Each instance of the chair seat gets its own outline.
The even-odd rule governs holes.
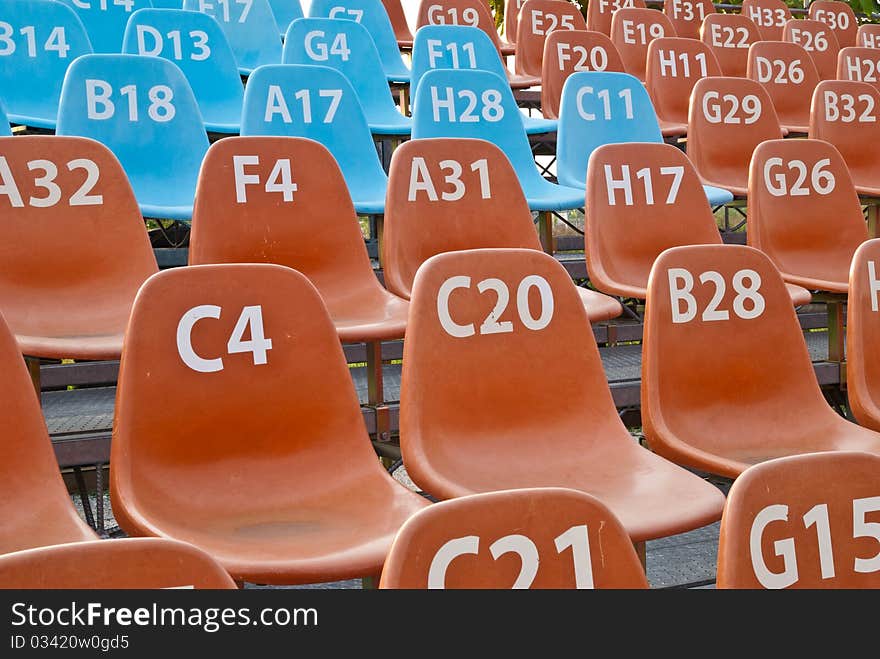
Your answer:
[[[498,454],[491,450],[469,453],[467,463],[455,455],[430,456],[440,462],[431,472],[410,475],[431,495],[441,499],[449,499],[474,493],[528,487],[558,486],[584,491],[597,497],[615,513],[634,542],[675,534],[711,523],[718,519],[724,503],[724,495],[711,484],[639,446],[631,436],[622,432],[616,438],[604,440],[599,448],[586,435],[581,441],[571,436],[571,429],[558,429],[548,426],[541,430],[545,437],[568,438],[567,442],[554,442],[555,451],[543,451],[539,459],[530,451],[513,450],[509,437],[479,438],[482,445],[506,445],[504,464],[498,463]],[[455,474],[455,481],[443,475]]]
[[[584,190],[556,184],[537,176],[521,181],[530,210],[535,211],[558,211],[579,208],[583,208],[585,196]]]
[[[160,535],[188,542],[203,550],[221,563],[233,578],[240,581],[286,585],[333,581],[359,577],[365,574],[379,574],[392,541],[401,524],[411,515],[428,504],[426,500],[376,471],[376,478],[359,479],[354,482],[326,482],[332,490],[312,491],[298,498],[292,497],[288,507],[260,507],[260,496],[248,497],[251,509],[239,509],[222,517],[203,518],[183,511],[187,518],[151,519],[150,526]]]
[[[404,68],[400,68],[390,72],[386,71],[386,78],[388,82],[409,83],[411,79],[411,75],[410,71]]]
[[[404,337],[409,309],[409,302],[379,288],[379,296],[366,294],[340,301],[325,298],[325,302],[341,341],[346,342],[400,339]],[[370,300],[366,304],[363,300]]]
[[[728,199],[722,203],[726,203],[736,197],[747,197],[748,191],[747,181],[743,181],[739,179],[723,182],[710,180],[704,177],[701,177],[703,185],[711,204],[715,205],[712,201],[712,197],[709,196],[711,190],[713,195],[717,193],[713,192],[719,190],[723,192],[727,192]]]
[[[532,117],[523,113],[523,122],[526,134],[530,135],[556,132],[558,127],[558,120],[554,119],[547,119],[540,117]]]
[[[508,79],[511,89],[523,89],[535,86],[540,86],[542,82],[541,77],[518,74],[508,73]]]
[[[783,136],[787,136],[791,134],[808,134],[809,130],[809,124],[802,124],[782,124],[781,127],[783,132]]]
[[[623,313],[623,308],[619,301],[612,297],[596,291],[587,288],[577,287],[577,290],[580,296],[590,321],[595,322],[613,319],[619,316]]]
[[[412,128],[412,119],[398,113],[396,117],[391,113],[387,113],[387,116],[382,118],[379,122],[368,121],[371,133],[381,135],[396,135],[407,136],[411,134]]]
[[[848,273],[844,273],[845,277],[841,280],[832,280],[822,279],[800,276],[782,271],[783,278],[788,282],[797,286],[812,290],[817,290],[843,294],[847,294],[849,289],[848,280]]]
[[[354,192],[352,192],[352,199],[356,212],[360,215],[380,215],[384,213],[385,205],[385,197],[377,198],[366,197],[362,198],[356,197]]]
[[[27,336],[17,335],[16,338],[23,354],[29,356],[50,359],[110,360],[119,359],[121,354],[123,341],[123,333],[91,336]]]
[[[240,134],[240,121],[230,122],[217,122],[205,120],[205,127],[208,132],[220,133],[234,135]]]
[[[660,126],[662,137],[682,137],[687,135],[687,124],[683,123],[673,122],[662,119],[658,120]]]
[[[516,54],[517,46],[513,44],[505,42],[501,42],[500,49],[502,56],[512,56]]]
[[[808,289],[798,285],[789,283],[786,283],[785,286],[788,291],[794,306],[802,306],[811,303],[812,299],[812,293]]]
[[[726,189],[721,188],[710,185],[703,185],[705,192],[711,206],[719,206],[731,202],[735,195]]]
[[[10,123],[39,128],[53,129],[56,127],[57,111],[54,113],[49,112],[46,114],[20,114],[13,112],[8,112],[8,119]]]

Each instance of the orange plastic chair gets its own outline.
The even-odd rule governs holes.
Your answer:
[[[756,24],[762,40],[781,41],[784,26],[787,21],[792,19],[792,14],[790,9],[783,0],[743,0],[741,6],[741,14],[749,18]]]
[[[550,33],[556,30],[587,30],[584,18],[576,6],[566,0],[526,0],[519,13],[516,42],[517,49],[514,61],[516,74],[539,77],[542,73],[542,64],[545,40]]]
[[[723,74],[713,51],[705,43],[693,39],[678,37],[664,37],[652,40],[647,49],[645,73],[645,84],[658,118],[663,136],[684,136],[687,132],[687,127],[690,95],[694,85],[699,78],[710,76],[717,77]]]
[[[0,518],[4,519],[0,532],[0,554],[49,545],[94,540],[99,538],[79,516],[63,482],[42,412],[18,346],[5,321],[0,314],[0,362],[3,366],[3,376],[0,380],[0,395],[3,401],[3,434],[2,439],[3,459],[0,463],[0,481],[3,485],[0,500]]]
[[[788,140],[779,139],[764,142],[755,149],[750,166],[747,223],[747,242],[768,255],[785,280],[812,289],[847,294],[850,266],[855,251],[869,236],[859,200],[843,158],[834,146],[824,141],[808,139]]]
[[[582,490],[599,498],[619,519],[634,542],[680,533],[716,521],[723,503],[721,492],[710,483],[642,448],[627,431],[616,410],[588,321],[568,272],[552,256],[532,249],[476,249],[437,254],[420,267],[413,288],[411,319],[404,347],[400,416],[400,442],[403,460],[414,483],[436,498],[445,499],[494,490],[555,486]]]
[[[642,8],[623,8],[613,13],[610,37],[621,57],[626,72],[645,82],[646,70],[646,62],[648,47],[653,39],[676,36],[674,28],[666,15],[654,9]]]
[[[859,195],[880,197],[880,159],[869,145],[876,144],[880,136],[880,92],[872,85],[866,82],[833,80],[819,83],[813,93],[809,137],[833,144],[843,157]]]
[[[571,73],[578,71],[601,71],[624,72],[624,67],[620,55],[609,37],[599,32],[587,30],[557,30],[548,35],[544,45],[541,81],[541,109],[544,117],[550,119],[558,119],[563,85]]]
[[[746,77],[758,81],[764,86],[770,97],[782,128],[789,133],[807,133],[809,129],[810,109],[813,92],[820,79],[812,59],[806,50],[798,44],[780,41],[761,41],[751,44]]]
[[[191,543],[216,558],[236,581],[275,584],[322,582],[378,575],[390,544],[402,521],[428,502],[393,479],[382,467],[369,440],[357,396],[337,334],[317,289],[300,272],[275,264],[220,264],[168,269],[148,279],[135,301],[120,368],[111,451],[111,502],[117,522],[129,535],[167,537]]]
[[[228,137],[212,144],[204,160],[197,187],[189,249],[189,264],[266,262],[289,266],[305,274],[319,290],[342,342],[374,341],[403,338],[409,303],[384,289],[373,271],[354,208],[341,173],[332,155],[319,143],[303,137]]]
[[[809,18],[823,22],[834,32],[841,47],[857,46],[857,33],[859,24],[852,7],[846,2],[834,0],[813,0],[809,5]]]
[[[621,144],[602,145],[592,153],[587,166],[587,197],[591,202],[586,206],[584,239],[586,264],[591,283],[600,291],[613,295],[644,300],[647,295],[648,279],[654,261],[664,250],[675,246],[697,244],[722,244],[722,238],[700,181],[687,156],[678,148],[669,144]],[[811,300],[811,292],[801,287],[788,284],[794,306],[808,304]]]
[[[821,80],[827,80],[836,79],[839,45],[833,31],[823,22],[807,19],[791,20],[786,23],[783,33],[783,41],[795,43],[803,47],[810,55]]]
[[[508,42],[515,46],[516,44],[516,34],[518,27],[518,20],[519,12],[525,0],[505,0],[504,16],[503,33]]]
[[[29,549],[0,556],[0,588],[7,589],[184,589],[233,589],[237,586],[220,564],[204,552],[189,544],[173,540],[156,538],[126,538],[114,540],[97,540]]]
[[[504,153],[492,143],[475,139],[433,138],[408,141],[395,150],[391,160],[381,256],[385,283],[389,290],[402,298],[410,299],[414,279],[419,268],[427,259],[442,252],[479,248],[521,248],[541,250],[540,242],[526,201],[514,170]],[[623,310],[618,300],[586,288],[576,287],[589,318],[593,322],[616,318]]]
[[[141,284],[158,269],[148,235],[130,184],[118,160],[103,144],[87,138],[49,135],[32,135],[0,138],[4,176],[3,213],[4,239],[0,244],[0,307],[24,354],[38,358],[119,359],[124,332],[133,299]]]
[[[705,17],[701,30],[701,40],[709,46],[715,54],[724,76],[745,77],[746,73],[748,57],[748,49],[752,43],[762,39],[755,23],[746,16],[739,14],[729,14],[715,13]]]
[[[880,90],[880,49],[853,46],[841,48],[838,54],[838,60],[837,79],[865,82]]]
[[[706,16],[716,13],[715,5],[710,0],[670,0],[663,3],[663,11],[671,21],[675,30],[675,34],[679,37],[699,40],[702,23]]]
[[[856,42],[854,45],[863,47],[874,48],[880,48],[880,24],[870,23],[865,23],[858,26]]]
[[[849,404],[853,414],[861,425],[880,432],[880,360],[877,349],[880,332],[880,239],[873,239],[863,243],[854,254],[849,277],[846,344],[847,364],[847,387]]]
[[[482,0],[421,0],[418,10],[417,19],[417,29],[425,25],[448,24],[478,27],[488,34],[502,56],[508,56],[516,54],[516,45],[502,40],[496,28],[494,19],[486,2]],[[511,0],[511,4],[515,5],[517,0]]]
[[[649,278],[642,352],[641,409],[644,433],[653,452],[679,464],[734,479],[751,465],[782,456],[819,451],[854,450],[880,451],[880,435],[850,422],[834,412],[821,393],[800,325],[781,276],[767,255],[748,245],[693,245],[668,249],[656,260]]]
[[[880,589],[880,558],[877,553],[876,513],[879,509],[876,486],[880,478],[880,456],[857,451],[836,451],[783,457],[750,467],[733,483],[727,498],[719,533],[716,585],[718,589]]]
[[[475,494],[437,503],[416,513],[402,525],[387,556],[379,585],[379,589],[486,589],[509,588],[585,589],[589,588],[648,589],[645,572],[628,535],[618,519],[600,500],[584,492],[565,488],[546,487],[517,489]]]
[[[689,109],[687,154],[704,184],[725,188],[737,196],[744,197],[748,194],[748,170],[752,152],[757,145],[768,139],[777,139],[783,136],[771,99],[762,85],[752,79],[731,77],[707,77],[697,81],[693,88]]]
[[[407,19],[400,0],[381,0],[388,16],[399,48],[407,50],[412,48],[414,38],[408,24]]]
[[[587,3],[586,25],[586,29],[600,32],[610,37],[613,14],[618,10],[622,8],[646,8],[645,0],[595,0],[597,1]]]

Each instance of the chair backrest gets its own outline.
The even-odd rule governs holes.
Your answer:
[[[127,178],[116,157],[104,145],[87,138],[52,135],[29,135],[0,138],[0,169],[3,173],[4,194],[0,196],[7,239],[0,243],[0,307],[12,332],[23,337],[86,337],[96,334],[96,327],[118,334],[124,333],[131,305],[141,284],[158,269],[139,208]],[[58,358],[70,358],[80,355],[66,354]]]
[[[69,64],[79,56],[93,51],[83,23],[69,6],[52,0],[8,0],[0,4],[0,87],[8,116],[13,121],[31,126],[51,129],[55,127],[62,84]]]
[[[816,68],[811,57],[803,47],[797,44],[783,41],[760,41],[750,45],[747,76],[763,85],[771,99],[780,124],[796,132],[807,132],[810,116],[810,105],[813,92],[820,79]]]
[[[656,113],[644,85],[635,77],[627,73],[586,71],[571,74],[564,84],[561,101],[559,125],[557,136],[557,176],[560,183],[573,187],[585,187],[588,157],[597,146],[614,142],[663,142]]]
[[[300,0],[269,0],[270,6],[281,36],[286,34],[287,29],[294,20],[305,17]]]
[[[839,46],[835,34],[826,24],[819,21],[809,19],[789,20],[783,29],[783,41],[795,43],[803,47],[810,54],[821,80],[836,79]]]
[[[601,71],[624,72],[624,65],[619,53],[609,37],[597,31],[583,30],[557,30],[548,35],[545,43],[541,79],[541,107],[543,115],[547,118],[558,118],[563,85],[570,74],[576,71]]]
[[[782,131],[771,99],[761,83],[747,78],[727,77],[707,77],[697,81],[693,88],[689,107],[687,154],[703,180],[714,185],[723,183],[726,188],[744,190],[747,186],[749,164],[754,148],[764,140],[782,138]]]
[[[869,23],[865,23],[858,26],[856,43],[854,45],[871,48],[880,48],[880,24]]]
[[[861,425],[880,431],[880,361],[876,347],[880,338],[880,239],[876,238],[864,242],[855,252],[850,269],[847,311],[847,329],[846,340],[848,401],[855,417]]]
[[[870,83],[855,81],[829,80],[820,82],[815,88],[812,101],[809,136],[814,139],[826,141],[834,145],[843,157],[856,183],[864,177],[858,174],[873,172],[877,167],[877,158],[872,149],[865,146],[880,138],[880,92]]]
[[[648,47],[645,71],[645,84],[657,115],[661,119],[674,123],[687,124],[690,94],[697,80],[704,77],[723,75],[720,66],[711,48],[699,40],[679,37],[664,37],[653,40]]]
[[[61,0],[75,11],[88,34],[92,50],[96,53],[121,53],[123,37],[127,22],[132,14],[139,9],[152,8],[152,2],[148,0]]]
[[[853,46],[857,45],[857,33],[859,24],[852,7],[846,2],[834,0],[813,0],[809,5],[809,18],[815,20],[823,22],[835,33],[837,40],[841,47]]]
[[[326,300],[356,294],[378,300],[380,284],[373,272],[351,199],[336,161],[324,145],[310,139],[290,137],[231,137],[214,143],[208,151],[201,171],[194,210],[188,263],[192,265],[215,263],[275,263],[293,268],[307,276]]]
[[[688,158],[681,150],[671,144],[621,143],[598,146],[590,156],[587,170],[584,242],[587,268],[591,283],[599,290],[608,294],[644,299],[652,266],[657,257],[667,248],[691,244],[721,244],[721,237],[701,183]]]
[[[750,467],[735,480],[727,495],[719,532],[717,566],[717,589],[797,588],[816,589],[880,589],[880,561],[877,557],[876,511],[880,509],[876,492],[880,469],[880,456],[858,451],[827,451],[777,458]]]
[[[158,57],[122,54],[94,54],[81,56],[70,65],[61,93],[56,134],[90,137],[107,145],[121,163],[142,206],[161,187],[162,203],[170,206],[191,206],[199,168],[209,142],[199,109],[191,88],[180,68],[170,61]],[[156,168],[158,153],[167,166]]]
[[[880,49],[854,46],[841,48],[838,55],[837,79],[866,82],[880,90]]]
[[[751,44],[762,39],[754,22],[745,15],[716,13],[707,16],[704,20],[701,32],[701,40],[713,50],[725,76],[746,77],[748,50]]]
[[[690,442],[686,456],[696,451],[717,463],[718,472],[733,477],[739,472],[722,455],[761,455],[781,439],[767,436],[767,420],[786,419],[795,412],[798,424],[826,427],[833,412],[822,395],[792,302],[781,275],[766,254],[750,246],[725,244],[678,246],[664,251],[654,263],[648,283],[642,353],[641,408],[644,431],[652,450],[679,463],[685,462],[680,442]],[[785,452],[787,444],[777,449]]]
[[[409,81],[409,70],[403,61],[391,21],[381,0],[312,0],[308,12],[308,17],[318,17],[354,20],[366,27],[374,41],[388,79],[399,81]]]
[[[126,26],[122,52],[140,55],[160,56],[173,62],[183,71],[198,103],[203,120],[210,129],[223,124],[232,124],[235,133],[240,119],[244,91],[234,54],[224,33],[216,19],[205,13],[179,9],[143,9],[133,13]]]
[[[326,486],[327,479],[338,477],[360,479],[380,468],[368,437],[358,398],[335,327],[316,288],[299,272],[276,264],[219,264],[167,269],[148,279],[135,300],[119,371],[111,459],[111,503],[116,520],[123,529],[150,529],[152,518],[210,518],[219,514],[241,519],[240,533],[247,533],[251,522],[262,528],[278,528],[272,520],[251,519],[252,497],[258,497],[266,509],[291,507],[291,474],[303,491]],[[234,487],[229,487],[230,465],[237,464]],[[312,467],[323,464],[328,468],[304,468],[304,453]]]
[[[516,44],[516,34],[518,27],[518,17],[522,6],[526,0],[505,0],[503,33],[508,42],[512,44]]]
[[[213,16],[220,25],[235,56],[240,74],[247,75],[260,65],[277,63],[281,61],[282,44],[280,27],[276,21],[268,0],[248,0],[232,3],[227,0],[184,0],[183,9],[197,11]]]
[[[488,140],[500,148],[511,162],[523,187],[527,186],[529,180],[540,178],[525,130],[521,113],[506,80],[489,71],[464,69],[434,69],[424,74],[417,88],[414,105],[412,138],[417,139],[431,137],[462,137]]]
[[[534,76],[540,76],[542,72],[542,63],[545,41],[548,35],[556,30],[587,30],[583,15],[575,5],[564,0],[526,0],[520,11],[517,27],[515,70],[518,74]]]
[[[498,147],[486,140],[449,138],[409,140],[397,148],[391,158],[388,192],[384,221],[381,260],[386,288],[409,300],[417,269],[429,258],[439,253],[465,249],[499,247],[541,249],[530,211],[516,174],[508,159]]]
[[[646,576],[628,534],[615,514],[597,498],[584,492],[565,488],[524,488],[467,495],[432,505],[415,513],[399,529],[384,564],[379,587],[385,589],[570,588],[648,588]],[[518,558],[501,558],[508,552],[518,554]]]
[[[647,6],[644,0],[599,0],[587,4],[586,26],[587,30],[598,31],[610,37],[611,32],[611,26],[614,12],[622,8],[643,8]]]
[[[831,143],[813,139],[778,139],[765,141],[755,148],[750,165],[747,224],[748,243],[768,255],[786,280],[808,288],[846,293],[848,276],[853,254],[857,247],[869,237],[859,200],[844,159]]]
[[[351,196],[357,204],[358,200],[380,197],[384,200],[387,177],[382,167],[362,108],[354,90],[345,76],[337,70],[326,66],[281,64],[261,67],[254,71],[246,87],[242,118],[241,135],[256,135],[303,137],[320,142],[333,154],[345,178]]]
[[[460,25],[480,28],[489,36],[495,46],[500,52],[501,42],[494,20],[487,3],[483,0],[421,0],[417,16],[417,31],[427,25]],[[516,0],[510,0],[515,4]]]
[[[399,46],[403,47],[407,45],[411,45],[414,37],[410,29],[407,17],[402,5],[401,0],[382,0],[382,3],[387,13]]]
[[[62,478],[40,405],[19,348],[2,315],[0,315],[0,362],[3,366],[4,377],[0,378],[0,394],[3,400],[3,459],[0,463],[0,472],[3,496],[0,496],[0,513],[4,519],[3,530],[0,534],[0,554],[41,546],[98,538],[80,518],[72,502]]]
[[[624,64],[625,71],[636,77],[641,81],[645,81],[646,58],[649,44],[655,39],[665,37],[676,37],[675,30],[667,16],[663,13],[654,9],[642,8],[622,8],[614,13],[612,20],[611,33],[610,37],[617,49]]]
[[[497,49],[488,36],[480,28],[463,25],[438,25],[425,25],[418,29],[415,36],[412,55],[410,91],[412,100],[417,97],[417,90],[422,78],[426,72],[435,69],[476,69],[490,71],[503,78],[507,77],[506,68]]]
[[[663,3],[663,11],[671,21],[678,37],[700,40],[701,28],[705,17],[716,12],[715,7],[711,0],[671,0]]]
[[[756,25],[761,36],[761,40],[776,41],[781,40],[783,29],[786,22],[792,18],[791,10],[783,0],[742,0],[741,13],[752,20]]]
[[[30,549],[0,556],[0,584],[5,588],[34,590],[39,589],[62,590],[77,589],[235,589],[236,585],[223,566],[205,552],[187,543],[164,538],[125,538],[113,541],[97,540]]]
[[[334,68],[344,75],[351,84],[369,123],[400,117],[372,37],[364,26],[354,21],[325,18],[301,18],[291,23],[285,38],[282,59],[283,64],[318,65]]]

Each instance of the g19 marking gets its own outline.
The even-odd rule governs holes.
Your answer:
[[[754,95],[746,95],[741,99],[733,94],[721,94],[715,91],[708,91],[703,96],[701,105],[704,117],[711,124],[743,124],[747,125],[755,123],[760,118],[762,108],[760,99]],[[724,104],[729,104],[729,109],[725,115],[723,107]],[[740,109],[745,116],[743,117],[738,116]]]
[[[227,344],[227,354],[251,352],[254,366],[267,364],[267,353],[272,347],[272,340],[265,338],[261,305],[243,307]],[[219,372],[224,369],[223,359],[219,357],[213,358],[203,358],[196,353],[192,345],[192,332],[195,324],[204,319],[220,319],[222,311],[221,307],[214,305],[199,305],[188,310],[181,318],[178,324],[176,336],[178,352],[185,365],[198,372],[205,373]],[[243,337],[249,329],[251,338],[246,341]]]
[[[795,538],[787,538],[774,541],[773,546],[775,554],[783,559],[783,572],[771,572],[764,559],[761,543],[766,527],[774,522],[789,522],[789,507],[784,504],[775,504],[764,507],[754,518],[750,531],[750,557],[756,578],[765,588],[779,589],[794,585],[799,579]],[[817,541],[821,574],[823,579],[835,578],[835,570],[828,504],[816,504],[801,517],[805,528],[816,527]],[[880,541],[880,522],[866,522],[867,513],[880,511],[880,497],[869,497],[852,500],[853,539],[867,537]],[[854,558],[853,569],[856,573],[872,573],[880,570],[880,551],[873,558]]]
[[[507,553],[516,553],[520,558],[521,564],[520,571],[512,587],[514,589],[526,589],[530,587],[538,573],[540,558],[536,544],[529,537],[519,534],[511,534],[500,538],[489,546],[489,552],[494,560]],[[588,531],[587,525],[580,525],[571,527],[553,540],[558,554],[571,547],[576,588],[589,589],[594,587]],[[428,582],[428,589],[445,589],[445,578],[450,564],[460,556],[469,554],[474,555],[479,554],[480,537],[475,535],[471,535],[449,540],[437,551],[429,567]]]
[[[440,5],[429,5],[427,12],[427,16],[429,24],[434,25],[443,25],[447,24],[456,25],[463,25],[477,27],[479,23],[479,15],[476,9],[469,7],[462,10],[460,14],[458,8],[452,7],[447,9]]]
[[[547,327],[551,321],[554,311],[554,301],[553,294],[548,282],[540,275],[529,275],[522,279],[517,288],[516,297],[516,306],[520,321],[529,330],[538,331]],[[462,324],[456,323],[450,315],[449,300],[454,290],[471,288],[471,276],[453,276],[446,280],[438,290],[437,306],[438,316],[442,327],[451,336],[458,338],[466,338],[476,334],[474,323]],[[496,278],[488,278],[477,283],[477,289],[480,294],[490,289],[496,293],[497,300],[493,309],[480,326],[478,334],[482,335],[514,332],[514,327],[512,321],[498,321],[506,310],[510,299],[509,289],[506,283]],[[531,315],[528,300],[529,292],[532,287],[537,288],[541,301],[541,312],[537,319]]]
[[[763,169],[764,184],[770,194],[777,197],[792,196],[809,196],[813,190],[820,195],[827,195],[834,191],[836,181],[833,173],[825,169],[830,165],[830,159],[825,158],[816,162],[810,170],[810,186],[803,187],[807,178],[808,166],[802,161],[797,159],[785,162],[779,156],[766,159]],[[789,185],[786,175],[778,169],[786,169],[790,172],[796,172],[795,181]]]
[[[765,300],[759,291],[762,281],[760,276],[755,270],[744,269],[736,272],[732,279],[732,287],[736,293],[732,305],[734,313],[741,319],[750,320],[761,316],[765,308]],[[681,268],[671,268],[667,271],[673,324],[691,323],[698,314],[697,301],[692,293],[694,286],[694,277],[688,270]],[[715,292],[701,315],[701,320],[706,322],[730,320],[729,310],[722,310],[718,308],[724,298],[727,286],[724,277],[716,271],[705,271],[698,276],[701,284],[712,283],[715,287]],[[745,303],[746,299],[751,302],[748,309]],[[683,312],[680,306],[683,302],[685,307]]]
[[[33,182],[36,187],[46,190],[46,195],[42,197],[29,196],[27,206],[45,209],[56,205],[61,201],[63,195],[60,186],[55,182],[58,172],[58,166],[50,160],[36,159],[27,162],[27,169],[31,171],[42,170],[43,174],[34,178]],[[103,196],[90,194],[100,178],[99,166],[91,159],[79,158],[68,161],[65,165],[68,171],[85,170],[86,178],[79,188],[69,196],[67,206],[103,205]],[[0,157],[0,195],[6,195],[12,207],[24,207],[25,203],[5,155]]]
[[[282,193],[283,202],[294,202],[294,192],[298,190],[298,185],[292,181],[292,171],[290,159],[284,158],[276,161],[264,185],[264,191],[268,193]],[[237,203],[247,203],[247,186],[261,184],[260,175],[246,173],[244,168],[248,166],[257,166],[261,163],[258,155],[233,155],[233,168]]]
[[[437,187],[432,179],[426,163],[424,157],[414,157],[411,164],[411,172],[408,193],[408,201],[412,202],[417,201],[419,192],[424,192],[430,202],[435,202],[439,200],[450,202],[457,201],[463,198],[467,191],[467,187],[461,178],[463,170],[462,164],[455,160],[449,159],[439,161],[440,170],[448,170],[449,174],[444,176],[444,183],[452,186],[452,191],[441,191],[438,198]],[[480,198],[485,199],[491,199],[491,193],[488,174],[487,159],[481,159],[470,163],[470,170],[478,173],[480,185]]]

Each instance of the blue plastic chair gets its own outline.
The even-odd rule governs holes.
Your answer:
[[[333,154],[343,174],[357,212],[362,215],[383,214],[388,181],[358,98],[347,78],[337,70],[326,66],[282,64],[257,67],[251,75],[246,86],[241,131],[241,135],[291,136],[309,138],[321,143]]]
[[[159,56],[174,62],[184,73],[196,98],[206,129],[211,132],[234,134],[239,132],[244,90],[234,55],[220,26],[215,19],[204,13],[179,9],[143,9],[132,14],[127,26],[123,43],[123,53]]]
[[[11,136],[13,135],[7,113],[3,102],[0,102],[0,136]]]
[[[575,188],[555,184],[541,176],[535,163],[520,111],[505,79],[490,71],[463,69],[434,69],[424,74],[416,92],[413,116],[413,139],[444,137],[475,138],[492,142],[506,154],[515,170],[531,211],[555,211],[584,208],[585,186]]]
[[[295,20],[304,17],[304,14],[300,0],[269,0],[272,11],[282,36],[285,35],[290,24]]]
[[[612,72],[583,71],[571,74],[564,83],[561,96],[556,151],[557,178],[560,183],[573,187],[585,188],[587,165],[590,155],[599,146],[610,143],[628,143],[639,142],[662,143],[663,139],[656,112],[644,85],[636,77],[626,73]],[[711,186],[703,186],[712,207],[720,206],[733,200],[733,195],[729,191]]]
[[[75,11],[81,20],[88,34],[91,44],[92,52],[97,53],[121,53],[123,36],[127,22],[134,11],[145,8],[152,8],[152,0],[61,0]]]
[[[181,220],[191,220],[195,188],[201,163],[208,147],[208,139],[195,98],[184,74],[174,63],[158,57],[123,54],[93,54],[79,57],[71,64],[62,89],[56,134],[88,137],[103,143],[116,155],[129,178],[144,217]]]
[[[301,18],[291,23],[285,38],[282,61],[287,64],[299,64],[331,66],[346,76],[357,94],[372,134],[409,136],[412,126],[412,119],[398,112],[373,41],[366,28],[354,21],[323,18]]]
[[[381,0],[312,0],[308,13],[308,17],[354,20],[367,28],[375,43],[388,81],[393,82],[410,82],[410,70],[403,61],[390,19]]]
[[[214,17],[220,25],[235,56],[239,72],[242,76],[248,76],[259,65],[280,63],[282,47],[281,34],[268,0],[249,0],[245,2],[235,2],[231,0],[184,0],[183,9],[202,12]]]
[[[507,69],[502,61],[497,48],[488,35],[478,27],[455,25],[425,25],[416,32],[413,45],[410,89],[412,97],[416,98],[418,85],[425,72],[434,69],[475,69],[491,71],[507,80]],[[557,120],[529,116],[523,113],[526,134],[539,134],[557,131]]]
[[[182,9],[183,5],[183,0],[152,0],[152,4],[154,8],[171,9]]]
[[[80,55],[91,53],[92,49],[85,27],[74,11],[64,4],[50,0],[4,0],[0,5],[0,20],[10,27],[0,30],[4,37],[0,59],[0,88],[8,114],[8,119],[17,124],[50,129],[55,127],[58,109],[58,103],[64,76],[71,62]]]

